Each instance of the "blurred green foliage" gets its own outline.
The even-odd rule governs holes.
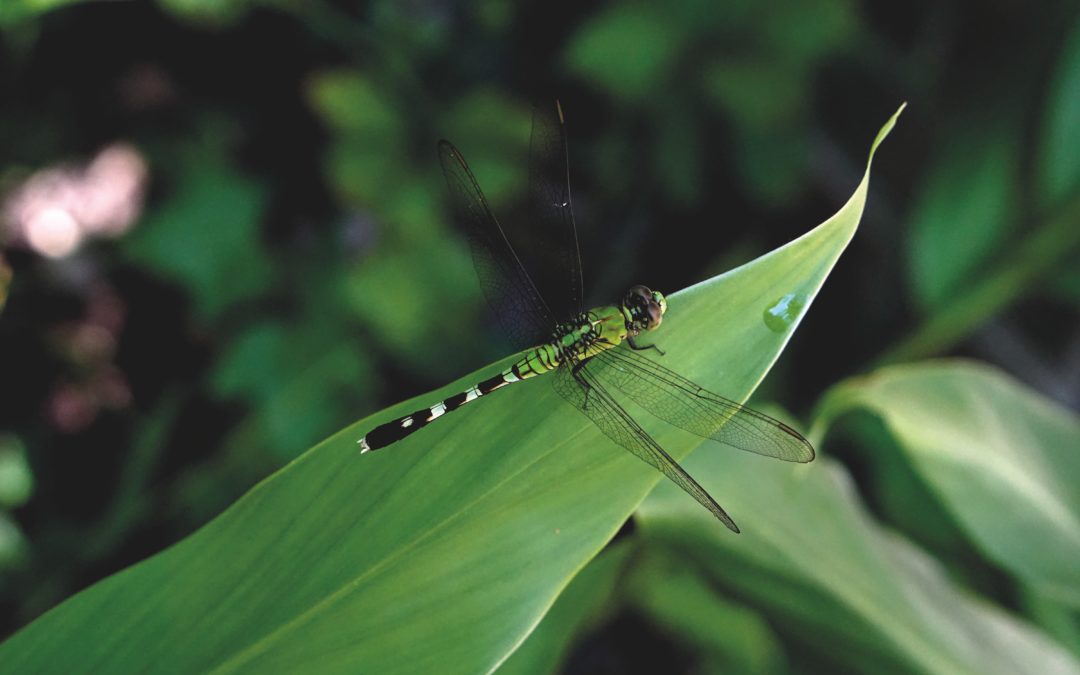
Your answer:
[[[202,161],[197,166],[182,173],[172,195],[126,243],[133,261],[186,288],[199,304],[195,308],[200,319],[213,320],[240,301],[266,287],[271,273],[269,262],[252,243],[258,241],[257,228],[266,201],[259,186],[227,169]]]
[[[0,3],[0,192],[6,206],[28,178],[49,167],[85,167],[99,150],[118,140],[136,147],[148,166],[149,190],[130,233],[92,238],[65,258],[40,256],[0,208],[0,601],[8,635],[82,588],[181,540],[308,448],[379,408],[435,388],[506,354],[477,286],[467,245],[450,225],[433,145],[444,136],[464,151],[500,218],[520,220],[531,103],[560,96],[569,121],[571,174],[590,301],[606,301],[634,282],[670,290],[689,286],[791,240],[838,207],[861,175],[867,135],[903,99],[911,104],[880,162],[860,233],[758,396],[782,401],[825,437],[821,461],[791,473],[727,453],[696,452],[688,468],[741,518],[746,534],[731,538],[679,492],[661,486],[616,542],[573,578],[534,632],[503,666],[509,672],[838,672],[1077,672],[1080,634],[1072,560],[1077,539],[1076,413],[1080,374],[1080,12],[1063,0],[1038,5],[827,1],[554,3],[228,0],[162,0],[152,3],[5,0]],[[402,527],[392,512],[363,513],[344,507],[326,517],[353,518],[380,538]],[[294,532],[281,514],[286,560],[300,564],[315,532]],[[533,512],[517,515],[523,528],[551,529]],[[307,576],[299,567],[273,594]],[[702,343],[705,356],[728,337]],[[958,354],[967,362],[924,360]]]

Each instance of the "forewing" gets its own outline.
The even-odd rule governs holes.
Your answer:
[[[589,371],[591,365],[589,361],[574,374],[568,364],[559,368],[554,375],[554,385],[559,394],[587,416],[612,440],[661,472],[694,498],[736,534],[739,530],[731,518],[703,488],[649,436],[611,396]]]
[[[567,321],[582,311],[582,276],[579,246],[571,201],[566,132],[561,106],[557,101],[548,105],[538,106],[534,109],[529,162],[529,210],[535,236],[535,244],[540,250],[542,261],[554,269],[550,287],[542,286],[542,293],[559,323]]]
[[[656,417],[692,433],[747,451],[788,461],[805,463],[814,459],[814,449],[805,438],[789,426],[778,420],[709,391],[646,357],[627,348],[619,347],[601,353],[590,366],[595,377],[623,393]]]
[[[502,228],[492,213],[476,180],[460,152],[449,141],[441,140],[438,146],[440,160],[450,193],[454,217],[469,239],[475,267],[483,294],[516,348],[523,349],[548,339],[555,325],[552,314],[509,243]]]

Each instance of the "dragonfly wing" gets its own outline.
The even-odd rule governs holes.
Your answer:
[[[555,325],[551,312],[508,241],[502,228],[492,213],[476,180],[460,152],[449,141],[441,140],[438,146],[441,165],[449,188],[454,217],[458,224],[468,235],[475,267],[485,298],[496,314],[505,331],[517,348],[524,349],[547,339]]]
[[[555,320],[563,322],[582,312],[582,276],[579,246],[571,202],[566,134],[562,109],[557,101],[534,109],[529,162],[529,200],[530,216],[533,220],[531,231],[537,233],[537,240],[528,249],[544,257],[545,268],[556,270],[551,288],[543,288],[543,293],[553,311]]]
[[[600,383],[589,370],[590,361],[574,373],[569,365],[558,368],[554,376],[554,385],[559,394],[587,416],[612,440],[661,472],[694,498],[736,534],[739,530],[731,518],[704,489],[641,428]]]
[[[814,459],[815,453],[810,443],[794,429],[780,421],[707,390],[639,353],[620,347],[605,351],[594,358],[597,363],[591,365],[595,377],[623,393],[656,417],[692,433],[747,451],[788,461],[805,463]]]

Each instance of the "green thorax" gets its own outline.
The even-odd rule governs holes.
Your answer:
[[[557,360],[582,360],[617,346],[629,338],[633,338],[643,332],[658,328],[667,309],[666,300],[662,294],[651,290],[644,286],[638,285],[630,288],[620,304],[599,307],[584,313],[575,320],[557,329],[553,340],[549,345],[558,356]]]
[[[559,326],[555,331],[550,341],[531,350],[514,367],[516,377],[524,379],[553,370],[564,362],[575,363],[615,347],[645,331],[652,330],[658,327],[667,308],[666,301],[662,294],[650,290],[643,286],[633,286],[620,304],[597,307]]]
[[[562,338],[564,344],[571,348],[573,353],[579,354],[578,358],[588,358],[622,343],[628,336],[627,323],[623,308],[613,305],[593,309],[585,314],[587,320],[573,333]],[[575,340],[579,342],[573,350]]]

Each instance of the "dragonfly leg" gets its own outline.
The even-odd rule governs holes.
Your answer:
[[[655,349],[662,356],[666,354],[666,352],[659,348],[657,344],[641,345],[637,344],[634,337],[631,336],[627,338],[627,342],[630,348],[636,351],[641,351],[651,349]]]

